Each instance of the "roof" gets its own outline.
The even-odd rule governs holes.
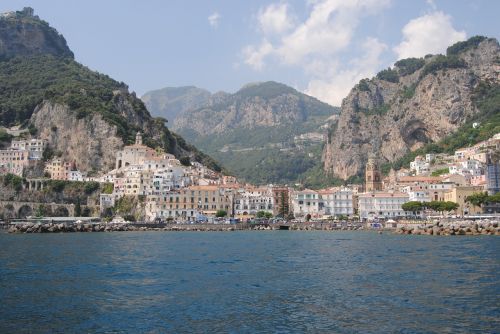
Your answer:
[[[388,192],[366,192],[368,193],[363,193],[359,194],[359,197],[362,198],[370,198],[368,197],[383,198],[391,197],[400,198],[405,198],[409,197],[409,195],[404,193],[396,192],[392,193]]]
[[[399,184],[400,183],[407,183],[420,182],[424,182],[437,183],[442,181],[442,178],[437,176],[436,177],[430,176],[403,176],[398,179]]]

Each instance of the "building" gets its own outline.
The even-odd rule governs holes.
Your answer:
[[[242,218],[249,216],[254,216],[260,211],[268,212],[272,214],[274,209],[274,199],[271,187],[260,187],[256,188],[252,187],[247,188],[237,192],[234,197],[234,212],[235,216]]]
[[[58,180],[68,180],[68,175],[69,173],[72,169],[72,164],[68,162],[64,162],[61,158],[54,158],[54,159],[47,163],[45,167],[45,172],[49,174],[51,179]]]
[[[6,149],[8,150],[0,150],[0,166],[1,170],[5,173],[11,173],[20,176],[22,176],[25,165],[26,167],[29,163],[29,152],[25,150]]]
[[[233,204],[233,194],[217,186],[193,186],[173,191],[161,196],[147,196],[146,213],[148,218],[152,220],[157,218],[164,219],[173,219],[183,221],[205,220],[208,217],[214,217],[219,210],[226,211],[228,216],[232,216],[233,212],[232,208]]]
[[[483,192],[485,190],[481,187],[473,186],[458,186],[454,187],[444,194],[444,200],[456,203],[459,205],[457,212],[458,214],[462,215],[477,214],[482,212],[482,207],[477,207],[467,202],[466,203],[466,198],[471,195],[475,193]]]
[[[486,189],[489,195],[493,195],[500,192],[500,162],[493,160],[491,155],[487,157],[486,174]]]
[[[365,189],[367,192],[378,191],[382,191],[382,176],[378,165],[378,161],[375,155],[371,155],[368,160],[365,170]]]
[[[406,212],[401,208],[403,204],[409,201],[409,194],[393,192],[368,192],[366,193],[359,194],[359,214],[361,219],[386,218],[384,219],[393,218],[406,217],[411,215],[414,213]]]
[[[352,217],[354,213],[353,194],[352,189],[345,187],[339,188],[334,188],[318,191],[321,197],[323,209],[323,215],[330,217],[339,217],[341,216]]]
[[[273,215],[282,217],[287,218],[291,212],[290,207],[290,192],[288,187],[281,187],[272,187],[273,199],[274,206],[273,211]]]
[[[46,147],[46,141],[41,139],[31,139],[27,140],[17,140],[19,141],[13,140],[11,143],[11,149],[15,150],[19,150],[28,151],[30,160],[41,160],[43,157],[43,153]]]
[[[143,145],[142,139],[142,135],[139,131],[136,135],[135,145],[125,146],[122,151],[117,152],[116,161],[116,169],[133,165],[141,164],[143,161],[154,158],[157,155],[155,150]]]
[[[295,191],[292,196],[292,201],[293,213],[296,218],[304,218],[309,216],[311,218],[320,218],[322,215],[323,203],[318,192],[311,190],[307,189],[302,191]]]

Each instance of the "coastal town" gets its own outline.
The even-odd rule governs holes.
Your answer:
[[[500,164],[493,157],[498,153],[500,146],[500,133],[473,146],[456,150],[453,155],[439,154],[430,154],[415,157],[408,167],[383,175],[377,155],[371,153],[366,164],[364,184],[350,184],[318,190],[304,189],[299,185],[274,185],[256,186],[239,182],[235,177],[221,174],[188,159],[178,159],[173,155],[144,145],[142,134],[137,132],[134,145],[128,145],[116,153],[116,162],[113,170],[98,176],[88,176],[73,162],[57,157],[44,161],[45,153],[49,148],[46,141],[38,138],[11,141],[9,148],[0,150],[0,170],[2,174],[13,175],[24,178],[26,187],[36,190],[42,189],[47,180],[58,180],[66,182],[95,182],[112,185],[110,192],[99,194],[99,216],[111,219],[117,203],[124,198],[136,198],[142,209],[141,214],[128,215],[129,219],[147,222],[180,222],[184,223],[205,222],[246,222],[251,220],[278,218],[285,220],[304,221],[352,220],[376,224],[380,221],[391,221],[403,218],[421,218],[441,214],[463,217],[500,213],[500,207],[496,201],[479,205],[468,200],[469,196],[485,193],[491,196],[500,192]],[[446,209],[432,210],[432,205],[413,208],[404,206],[409,203],[455,203]],[[29,179],[27,172],[31,167],[41,163],[44,169],[44,178]]]

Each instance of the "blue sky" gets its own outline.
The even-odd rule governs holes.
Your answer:
[[[170,86],[194,85],[214,92],[221,90],[233,92],[248,82],[273,80],[285,83],[334,105],[339,105],[352,86],[362,78],[371,76],[400,58],[443,52],[449,44],[478,34],[498,38],[500,34],[497,16],[500,11],[500,0],[323,0],[291,1],[247,0],[172,0],[168,1],[96,0],[75,1],[59,0],[1,0],[0,12],[20,9],[25,6],[32,6],[37,14],[65,36],[78,61],[93,69],[125,82],[140,96],[149,90]]]

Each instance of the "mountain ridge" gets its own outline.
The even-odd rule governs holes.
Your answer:
[[[338,124],[332,128],[323,152],[324,171],[343,179],[362,174],[369,153],[377,152],[382,162],[393,162],[429,143],[437,142],[454,132],[469,119],[481,112],[473,102],[474,89],[482,82],[488,82],[499,86],[500,78],[500,48],[497,40],[480,36],[476,36],[464,42],[460,42],[448,48],[447,55],[430,55],[423,58],[414,58],[397,61],[394,67],[381,71],[374,78],[361,80],[343,101]]]

